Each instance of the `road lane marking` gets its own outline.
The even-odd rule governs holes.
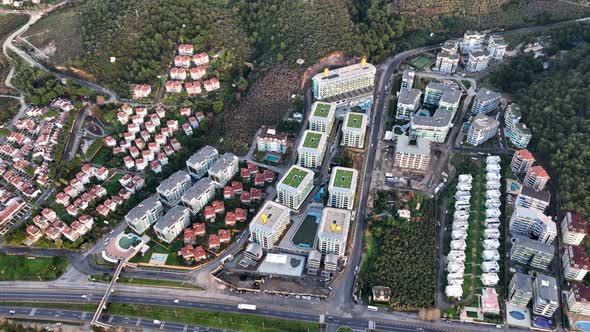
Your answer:
[[[36,308],[33,308],[29,314],[29,316],[34,316],[37,310]]]

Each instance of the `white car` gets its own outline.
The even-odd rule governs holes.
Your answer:
[[[179,303],[179,301],[180,300],[176,299],[172,302],[177,303]]]

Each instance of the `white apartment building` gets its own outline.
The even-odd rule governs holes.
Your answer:
[[[419,137],[415,140],[411,140],[408,136],[402,135],[397,135],[396,149],[395,152],[394,167],[401,168],[402,170],[417,171],[422,172],[428,169],[431,157],[431,143],[429,139]]]
[[[460,57],[457,52],[449,52],[443,50],[437,54],[437,56],[434,69],[439,72],[449,74],[456,73],[458,66]]]
[[[499,122],[493,118],[482,114],[477,114],[471,124],[469,128],[467,139],[468,144],[476,146],[481,144],[495,136],[499,126]]]
[[[415,77],[415,73],[416,72],[411,69],[406,69],[403,71],[401,85],[400,91],[402,89],[412,89],[413,87]]]
[[[264,152],[274,152],[282,154],[286,153],[289,145],[288,136],[286,133],[278,133],[276,129],[264,126],[263,125],[260,132],[256,138],[257,150]]]
[[[216,190],[216,183],[209,178],[203,178],[198,181],[183,194],[181,198],[181,201],[183,205],[190,209],[191,214],[195,215],[201,211],[208,203],[212,201],[215,196]]]
[[[418,138],[424,138],[434,142],[443,143],[445,141],[452,124],[453,112],[440,108],[435,111],[434,116],[418,115],[413,115],[411,119],[411,129]]]
[[[565,279],[569,280],[578,281],[582,281],[587,273],[590,269],[590,262],[588,256],[585,251],[585,249],[579,246],[565,246],[564,252],[562,256],[562,260],[563,272]]]
[[[511,234],[519,234],[528,236],[532,236],[541,242],[551,244],[557,235],[557,228],[555,222],[548,216],[547,216],[540,211],[535,209],[527,208],[516,206],[510,220],[510,230]]]
[[[532,131],[523,123],[516,123],[509,132],[508,138],[511,143],[517,148],[526,148],[532,138]]]
[[[443,93],[439,101],[438,108],[442,108],[455,114],[459,106],[462,94],[461,90],[448,86]]]
[[[297,211],[309,194],[313,190],[314,175],[313,171],[296,165],[293,165],[280,180],[277,184],[277,201],[282,204]]]
[[[538,191],[526,186],[522,186],[521,191],[517,197],[515,202],[515,206],[530,207],[538,210],[542,212],[546,209],[549,204],[550,200],[550,194],[547,190]]]
[[[322,215],[317,236],[318,240],[318,249],[323,254],[333,254],[339,256],[343,256],[345,253],[347,240],[351,217],[351,212],[348,210],[332,208],[323,208]]]
[[[425,89],[424,104],[432,106],[438,106],[441,99],[443,95],[448,89],[453,89],[457,86],[453,84],[445,84],[440,82],[430,81],[427,85]]]
[[[361,63],[331,70],[326,69],[323,73],[319,73],[313,77],[313,91],[316,99],[321,100],[366,88],[372,90],[374,87],[376,69],[373,65],[368,63],[364,59]]]
[[[259,245],[263,248],[268,250],[272,249],[279,240],[283,233],[286,229],[290,222],[290,209],[282,205],[272,201],[266,201],[251,222],[249,226],[250,234],[250,241]]]
[[[405,120],[409,120],[411,115],[419,108],[420,104],[420,98],[422,93],[420,90],[411,88],[413,89],[401,89],[398,98],[397,104],[396,119]]]
[[[507,44],[504,39],[504,37],[497,35],[491,35],[488,39],[488,45],[487,50],[492,58],[498,61],[502,60],[505,54],[508,45]]]
[[[208,171],[209,176],[213,181],[217,182],[219,186],[225,186],[233,177],[238,171],[239,166],[238,161],[238,157],[231,153],[226,153],[221,155],[218,159],[211,167]]]
[[[505,128],[509,133],[515,125],[519,123],[522,117],[522,114],[519,105],[515,103],[512,103],[507,106],[504,114]]]
[[[186,162],[187,170],[190,175],[196,180],[206,175],[209,169],[215,162],[218,158],[219,155],[218,150],[208,145],[200,149],[189,158]]]
[[[480,72],[484,70],[488,67],[491,56],[487,50],[475,50],[469,53],[468,60],[466,66],[466,71],[471,72]]]
[[[171,243],[184,229],[190,225],[190,214],[189,210],[185,206],[178,205],[172,208],[157,221],[154,225],[154,230],[158,238],[163,241],[167,243]]]
[[[475,114],[486,114],[491,112],[497,109],[500,103],[501,95],[498,93],[482,87],[479,90],[475,98],[471,111]]]
[[[342,127],[342,138],[341,145],[356,148],[362,149],[364,146],[367,124],[367,116],[362,113],[348,112],[345,116]]]
[[[524,185],[532,188],[537,191],[543,190],[547,182],[549,181],[550,177],[542,166],[534,166],[529,168],[523,181]]]
[[[573,283],[570,290],[567,292],[566,297],[569,310],[571,312],[587,316],[590,316],[590,288],[582,284]]]
[[[329,193],[328,206],[335,208],[353,210],[356,191],[358,175],[358,171],[352,168],[338,167],[334,167],[332,171],[328,189]]]
[[[159,196],[161,201],[166,205],[170,207],[179,204],[182,194],[186,191],[191,187],[191,178],[189,174],[182,170],[173,174],[168,178],[161,182],[157,188],[157,192]]]
[[[459,48],[459,44],[457,40],[453,39],[451,39],[446,41],[445,41],[441,47],[441,51],[444,51],[453,53],[457,53]]]
[[[308,130],[304,131],[302,139],[297,150],[298,154],[298,165],[310,168],[316,168],[321,167],[327,146],[327,137],[325,133]]]
[[[534,156],[526,149],[522,149],[516,151],[513,156],[511,163],[511,169],[513,173],[518,174],[523,174],[527,172],[530,167],[534,164],[535,160]]]
[[[142,234],[163,215],[163,206],[157,195],[152,195],[130,210],[125,217],[125,222],[138,234]]]
[[[460,48],[463,53],[470,53],[476,50],[481,50],[483,47],[483,43],[485,38],[485,34],[477,31],[467,30],[464,34],[463,38],[460,44]]]
[[[565,244],[570,245],[577,246],[581,244],[584,239],[587,232],[587,221],[579,214],[575,212],[567,212],[561,224],[562,239]]]
[[[309,116],[309,130],[326,133],[329,136],[331,132],[335,118],[336,104],[334,103],[316,102],[312,105],[312,109]]]
[[[534,314],[550,318],[559,306],[559,296],[557,288],[557,283],[555,278],[541,274],[538,274],[536,278],[533,282],[533,301],[532,310]]]

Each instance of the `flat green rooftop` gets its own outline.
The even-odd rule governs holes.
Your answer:
[[[353,172],[348,170],[346,170],[338,169],[336,172],[333,185],[336,187],[343,188],[349,188],[351,187]]]
[[[317,117],[324,117],[324,118],[328,116],[331,106],[330,104],[318,102],[316,105],[313,115]]]
[[[284,179],[282,183],[283,183],[294,188],[298,188],[302,181],[309,172],[296,167],[291,169],[291,170],[288,174]]]
[[[348,121],[347,123],[347,127],[352,128],[361,128],[362,124],[363,115],[358,113],[349,113]]]
[[[307,132],[304,139],[304,143],[303,146],[307,148],[311,148],[315,149],[318,148],[322,135],[321,133],[313,132]]]

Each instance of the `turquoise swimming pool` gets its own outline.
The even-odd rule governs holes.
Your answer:
[[[575,323],[575,326],[579,329],[583,331],[590,331],[590,322],[584,321],[579,321]]]
[[[271,154],[267,154],[265,157],[265,160],[271,162],[278,163],[281,159],[281,157],[276,155]]]

